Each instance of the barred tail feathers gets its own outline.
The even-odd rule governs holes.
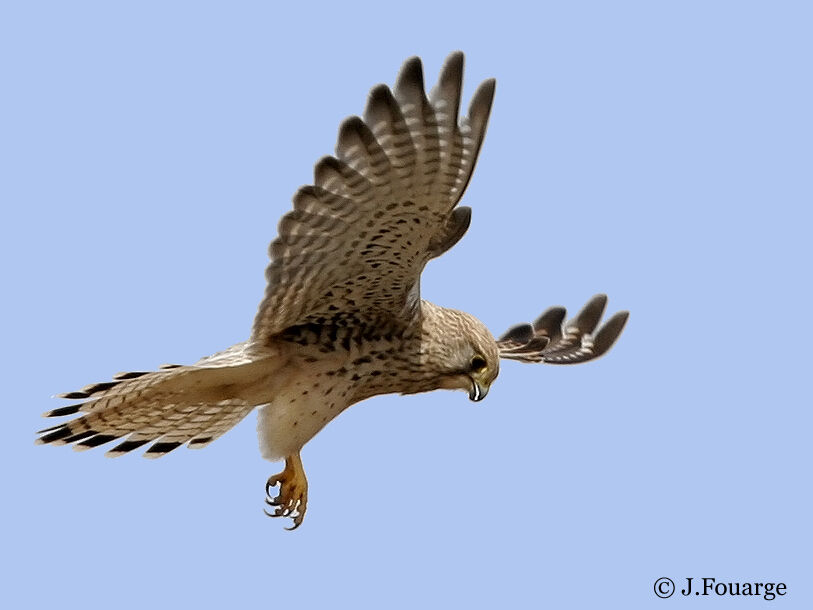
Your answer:
[[[70,421],[39,431],[38,444],[73,445],[76,450],[85,450],[117,440],[122,441],[107,452],[108,456],[115,457],[152,443],[145,453],[144,457],[159,457],[186,443],[191,448],[202,448],[233,427],[261,402],[246,391],[258,378],[253,362],[231,366],[173,366],[154,372],[120,373],[114,377],[114,381],[90,385],[77,392],[70,392],[60,397],[87,401],[55,409],[43,415],[50,417],[80,414]]]

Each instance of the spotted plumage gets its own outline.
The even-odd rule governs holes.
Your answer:
[[[466,115],[459,120],[463,69],[463,54],[454,52],[445,62],[435,87],[426,95],[420,59],[406,61],[392,90],[381,84],[371,90],[363,117],[350,117],[340,127],[335,156],[324,157],[315,165],[314,184],[300,188],[293,197],[293,209],[281,219],[277,238],[271,244],[266,289],[249,340],[189,365],[162,365],[159,370],[118,373],[112,381],[93,384],[60,397],[82,401],[47,412],[46,417],[78,416],[39,432],[38,442],[87,449],[116,442],[106,453],[113,457],[143,448],[145,457],[160,457],[183,445],[194,449],[208,445],[257,407],[261,455],[272,460],[285,459],[285,470],[267,480],[269,515],[291,517],[295,528],[302,523],[307,504],[307,483],[299,454],[304,444],[347,407],[369,397],[389,393],[410,394],[444,388],[466,390],[472,400],[482,400],[499,373],[499,359],[565,364],[588,361],[605,353],[619,336],[628,316],[622,311],[598,329],[607,299],[599,294],[571,322],[565,322],[564,308],[551,308],[533,324],[517,325],[497,341],[474,316],[435,305],[420,298],[419,279],[425,264],[453,247],[470,227],[471,209],[457,206],[471,178],[485,134],[495,90],[495,80],[486,80],[476,89]]]

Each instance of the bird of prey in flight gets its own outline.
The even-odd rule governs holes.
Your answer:
[[[589,361],[607,352],[625,327],[628,312],[618,312],[599,328],[607,297],[598,294],[569,322],[562,307],[550,308],[533,323],[514,326],[498,340],[472,315],[433,304],[420,298],[420,276],[427,262],[451,249],[462,237],[470,224],[471,208],[457,206],[470,180],[484,137],[495,91],[495,79],[486,80],[477,88],[465,117],[459,119],[464,55],[458,51],[447,58],[434,88],[426,95],[420,58],[406,60],[392,89],[380,84],[370,91],[363,117],[350,117],[341,124],[334,156],[323,157],[315,166],[313,184],[301,187],[293,196],[293,210],[282,216],[266,272],[267,286],[248,340],[190,365],[164,365],[157,371],[119,373],[111,380],[59,396],[82,401],[47,412],[46,417],[77,416],[40,432],[37,443],[71,444],[79,451],[119,440],[106,454],[116,457],[146,445],[145,457],[160,457],[184,444],[191,448],[205,447],[258,407],[258,434],[262,457],[286,462],[283,471],[268,478],[266,489],[269,516],[292,518],[292,530],[301,524],[306,511],[308,486],[300,455],[301,448],[345,408],[378,394],[410,394],[440,389],[463,389],[473,401],[483,400],[498,374],[500,358],[561,365]]]

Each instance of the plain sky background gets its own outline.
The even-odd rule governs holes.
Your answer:
[[[0,19],[2,68],[3,398],[0,598],[4,608],[48,607],[545,608],[755,607],[756,600],[656,599],[652,585],[658,577],[787,582],[788,592],[774,607],[813,608],[811,505],[811,218],[813,13],[808,2],[337,3],[331,6],[262,2],[141,2],[5,2]],[[497,334],[557,303],[575,311],[596,291],[610,294],[609,311],[632,310],[627,329],[609,356],[574,368],[507,363],[486,401],[474,405],[461,392],[379,397],[351,408],[306,446],[303,456],[311,487],[308,517],[294,534],[263,515],[264,482],[280,467],[259,458],[254,414],[203,452],[180,450],[158,461],[33,445],[42,412],[63,404],[50,397],[125,370],[151,369],[163,362],[189,362],[246,338],[265,284],[266,248],[297,186],[311,182],[313,162],[332,151],[340,120],[362,111],[371,85],[393,82],[403,59],[419,54],[431,86],[448,52],[466,51],[465,104],[480,80],[493,76],[499,81],[488,136],[464,203],[474,208],[472,227],[460,245],[428,267],[421,283],[425,299],[475,313]]]

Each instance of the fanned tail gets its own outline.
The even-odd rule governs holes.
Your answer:
[[[232,366],[210,366],[218,360],[211,358],[200,361],[208,366],[166,365],[156,372],[128,372],[115,375],[113,381],[88,385],[80,390],[60,395],[61,398],[84,400],[79,403],[57,408],[45,413],[45,417],[80,416],[38,432],[37,444],[73,445],[76,450],[90,449],[117,440],[122,441],[106,453],[113,458],[152,443],[143,455],[152,458],[161,456],[186,443],[191,449],[204,447],[233,427],[261,402],[245,390],[258,378],[252,362],[242,362]]]

